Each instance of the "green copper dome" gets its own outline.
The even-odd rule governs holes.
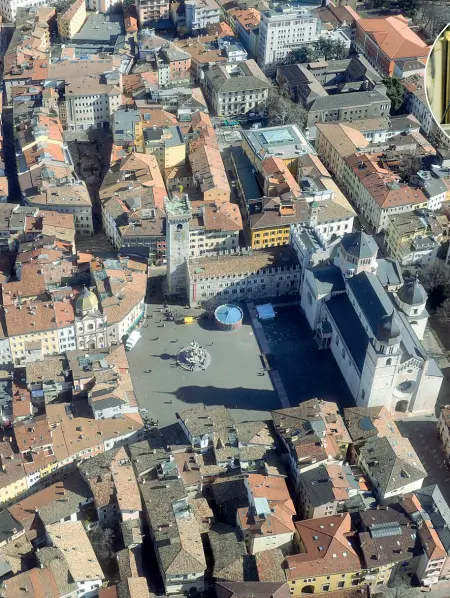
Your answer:
[[[98,309],[98,299],[96,295],[86,287],[84,287],[83,292],[79,296],[76,301],[76,310],[83,313]]]

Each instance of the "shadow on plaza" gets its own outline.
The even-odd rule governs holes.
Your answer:
[[[168,401],[174,398],[188,405],[194,405],[202,403],[209,407],[222,405],[230,409],[241,409],[267,411],[280,408],[279,400],[275,390],[261,389],[255,389],[239,387],[229,388],[220,388],[212,386],[198,386],[192,385],[181,387],[174,393],[154,392],[164,397],[164,402]],[[197,375],[201,376],[201,372]]]
[[[450,503],[450,484],[446,481],[450,476],[450,471],[446,468],[444,463],[445,455],[437,431],[437,425],[436,421],[411,420],[407,421],[399,421],[397,424],[402,436],[408,438],[422,463],[428,474],[422,486],[437,484],[447,502]]]

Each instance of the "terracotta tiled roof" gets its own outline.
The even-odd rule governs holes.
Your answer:
[[[361,561],[353,546],[354,536],[350,514],[345,514],[297,522],[295,524],[305,552],[286,558],[287,564],[286,575],[288,580],[312,577],[319,575],[330,575],[356,571],[360,571],[362,567]]]
[[[424,58],[428,56],[430,48],[420,37],[409,28],[407,19],[402,14],[385,18],[375,18],[359,19],[357,25],[371,37],[385,54],[391,59],[408,58]]]

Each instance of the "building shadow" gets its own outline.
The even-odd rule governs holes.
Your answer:
[[[209,407],[221,405],[229,409],[268,411],[280,408],[280,404],[276,390],[242,388],[244,387],[224,388],[220,388],[212,386],[201,387],[201,386],[190,385],[181,387],[175,393],[159,393],[165,394],[169,397],[171,396],[186,404],[186,407],[202,403]]]
[[[424,481],[423,486],[437,484],[448,504],[450,504],[450,484],[446,481],[450,476],[450,472],[445,465],[445,454],[438,436],[436,421],[409,420],[396,422],[401,433],[404,437],[408,438],[427,472],[427,476]]]

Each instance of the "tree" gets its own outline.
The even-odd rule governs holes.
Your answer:
[[[52,5],[55,9],[58,14],[62,13],[66,10],[73,4],[75,0],[56,0],[56,1],[52,3]]]
[[[402,13],[409,17],[414,17],[418,9],[420,4],[420,0],[399,0],[398,2],[398,6]]]
[[[431,306],[436,308],[442,305],[450,296],[450,268],[446,263],[441,260],[436,260],[433,263],[422,271],[419,276],[421,282],[429,296],[429,301]]]
[[[386,78],[382,80],[387,90],[387,95],[391,102],[391,112],[396,113],[400,111],[403,105],[404,101],[404,96],[405,90],[399,79],[395,78]]]
[[[416,8],[416,12],[414,18],[415,23],[420,27],[422,32],[428,37],[430,41],[433,41],[444,27],[450,20],[450,7],[445,2],[437,0],[420,0]]]
[[[401,569],[401,568],[398,564],[392,571],[391,576],[387,585],[383,587],[382,592],[386,598],[408,598],[411,593],[411,574]]]
[[[443,302],[436,310],[436,316],[438,320],[442,323],[445,323],[450,322],[450,298],[446,298]]]
[[[87,534],[97,557],[100,562],[107,563],[114,555],[114,533],[112,529],[108,528],[103,528],[97,525]]]
[[[318,40],[310,44],[306,44],[292,51],[287,58],[287,63],[307,63],[316,61],[319,59],[332,60],[345,58],[348,54],[348,49],[342,41],[333,39],[319,38]]]
[[[383,592],[386,598],[408,598],[411,594],[411,587],[400,582],[391,584],[383,589]]]
[[[308,44],[294,50],[289,54],[287,58],[287,62],[292,64],[301,63],[306,63],[313,62],[317,60],[319,56],[313,44]]]
[[[307,113],[301,104],[293,102],[289,97],[288,92],[284,87],[280,89],[274,84],[269,90],[267,102],[259,107],[258,109],[265,112],[269,127],[273,125],[298,124],[302,129],[306,125]]]
[[[429,293],[441,288],[450,290],[450,268],[446,263],[441,260],[437,260],[421,271],[420,276],[420,280],[426,291]]]
[[[312,44],[316,53],[318,57],[328,60],[343,59],[348,55],[348,49],[342,41],[338,40],[330,39],[320,38]]]

